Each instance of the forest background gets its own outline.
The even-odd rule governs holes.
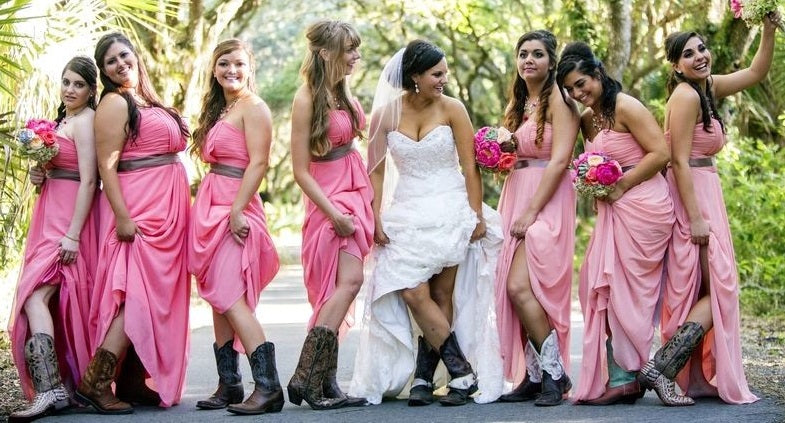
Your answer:
[[[515,66],[514,45],[521,33],[546,27],[560,39],[559,50],[570,40],[588,41],[626,91],[640,99],[661,122],[666,98],[665,83],[670,67],[664,57],[663,37],[676,30],[695,30],[704,35],[713,54],[713,73],[728,73],[748,65],[757,48],[760,29],[733,17],[727,1],[679,0],[571,0],[553,1],[487,0],[337,0],[303,2],[287,0],[147,0],[0,1],[0,293],[13,293],[35,195],[26,173],[31,164],[15,154],[13,132],[29,117],[54,117],[59,100],[59,76],[65,63],[75,54],[93,55],[94,42],[108,30],[120,30],[132,36],[165,103],[179,108],[194,128],[206,80],[211,52],[218,41],[235,36],[251,43],[256,55],[258,93],[271,107],[275,126],[270,168],[260,189],[275,240],[298,239],[303,213],[300,191],[292,176],[288,146],[291,99],[300,82],[298,71],[305,49],[303,31],[312,20],[327,17],[351,21],[362,35],[362,65],[352,78],[351,87],[368,113],[380,69],[395,52],[413,38],[430,39],[445,50],[451,74],[447,92],[465,103],[475,127],[500,124]],[[785,315],[785,220],[782,210],[785,201],[783,145],[785,141],[785,35],[778,33],[773,67],[762,84],[723,101],[719,107],[728,129],[728,144],[718,159],[737,257],[744,314],[780,319]],[[576,258],[577,270],[594,222],[590,204],[580,202]],[[501,181],[485,177],[485,199],[492,207],[497,204]],[[194,192],[205,169],[197,164],[191,167]]]

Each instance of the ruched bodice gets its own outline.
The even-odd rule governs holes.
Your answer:
[[[57,133],[57,142],[59,146],[58,154],[53,158],[51,159],[50,163],[56,168],[78,171],[78,160],[76,148],[74,141]]]
[[[725,143],[725,134],[723,133],[721,123],[716,119],[711,119],[712,125],[711,133],[705,130],[702,123],[697,123],[694,129],[691,149],[690,154],[690,158],[697,158],[714,156],[722,149]],[[665,135],[667,143],[671,145],[671,134],[668,130]]]
[[[223,120],[218,120],[208,133],[202,152],[202,158],[205,163],[218,163],[243,168],[247,166],[249,162],[249,158],[244,133],[229,123]]]
[[[514,134],[518,142],[517,156],[521,159],[533,158],[546,160],[550,159],[552,147],[552,127],[550,123],[545,123],[542,143],[538,147],[535,143],[537,134],[537,125],[536,120],[530,119],[523,123]]]
[[[613,159],[619,162],[622,167],[637,165],[646,153],[635,139],[631,133],[624,133],[611,130],[601,130],[590,143],[586,144],[586,151],[600,151],[606,153]]]
[[[397,168],[400,178],[393,198],[398,200],[403,192],[407,197],[420,196],[428,196],[431,192],[435,194],[439,192],[451,190],[465,191],[465,181],[459,170],[458,159],[451,127],[443,125],[435,128],[428,133],[418,142],[413,140],[397,131],[393,131],[388,134],[388,148]]]
[[[181,132],[176,120],[169,115],[163,108],[139,108],[141,121],[139,127],[139,132],[136,139],[130,139],[126,142],[121,155],[121,159],[130,159],[160,154],[175,153],[184,150],[186,145],[186,141]]]
[[[352,120],[350,112],[346,110],[331,110],[328,115],[329,121],[327,136],[333,148],[352,142],[355,137],[352,126]],[[358,113],[359,121],[359,128],[363,129],[365,125],[365,116],[358,102],[355,99],[354,104],[355,109]]]

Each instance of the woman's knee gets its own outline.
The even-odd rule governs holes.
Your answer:
[[[508,281],[506,288],[508,296],[512,301],[519,303],[524,303],[533,300],[534,296],[532,291],[530,285],[524,283],[512,281]]]
[[[420,287],[408,289],[404,289],[401,294],[404,301],[411,308],[418,308],[426,299],[426,297],[430,298],[430,292],[426,289],[422,289],[422,284]]]
[[[440,307],[448,305],[452,303],[453,295],[453,290],[448,288],[436,287],[432,287],[430,291],[431,298],[437,303]]]

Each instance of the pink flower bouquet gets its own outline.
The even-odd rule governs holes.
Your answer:
[[[615,184],[623,175],[622,169],[618,162],[602,152],[585,152],[572,162],[571,171],[574,186],[578,194],[585,197],[594,198],[603,197],[609,194],[613,189]]]
[[[16,140],[18,141],[20,154],[25,157],[35,161],[41,166],[56,156],[59,150],[59,146],[56,141],[56,136],[55,129],[57,125],[55,122],[43,119],[31,119],[26,122],[25,128],[21,129],[16,135]]]
[[[494,173],[505,173],[512,170],[517,160],[517,156],[516,152],[518,144],[513,134],[505,128],[501,127],[486,127],[479,128],[474,137],[474,141],[476,162],[482,170],[488,171]]]
[[[742,18],[749,27],[761,24],[766,16],[778,11],[781,0],[730,0],[730,7],[734,14],[734,18]],[[777,23],[781,30],[785,31],[785,26],[781,21]]]

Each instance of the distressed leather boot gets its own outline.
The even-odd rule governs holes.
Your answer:
[[[701,325],[695,322],[684,322],[678,329],[671,339],[667,342],[656,352],[654,357],[643,366],[638,376],[638,381],[643,389],[653,389],[664,404],[670,406],[685,406],[694,404],[694,400],[686,396],[678,395],[675,390],[674,379],[687,362],[695,349],[700,343],[704,335],[704,331]]]
[[[249,360],[252,372],[252,376],[255,382],[255,388],[251,395],[245,401],[240,404],[232,404],[227,407],[228,411],[236,414],[249,415],[278,412],[282,410],[284,403],[284,398],[282,389],[279,380],[276,365],[274,344],[270,342],[265,342],[257,347],[255,351],[249,355]]]
[[[219,378],[218,386],[215,392],[207,399],[198,401],[196,407],[202,409],[218,409],[225,408],[230,404],[236,404],[242,402],[244,397],[244,391],[242,383],[242,378],[239,369],[239,356],[233,347],[233,340],[229,340],[224,345],[219,348],[215,342],[213,345],[214,354],[216,359],[217,371]]]
[[[343,406],[345,399],[331,398],[324,397],[323,386],[329,367],[329,358],[334,347],[333,343],[337,342],[336,334],[326,327],[317,326],[310,330],[304,342],[296,369],[287,386],[289,401],[296,405],[300,405],[304,399],[314,410],[334,409]]]
[[[323,395],[328,398],[343,399],[345,400],[343,407],[355,407],[369,405],[365,398],[349,396],[343,392],[337,382],[337,365],[338,359],[339,343],[336,341],[331,355],[329,361],[329,365],[326,377],[323,384]]]
[[[50,335],[43,333],[36,333],[25,343],[25,358],[36,394],[28,409],[18,411],[11,414],[8,421],[17,423],[28,422],[44,417],[69,406],[69,395],[61,380],[53,339]]]
[[[134,411],[131,405],[118,399],[112,392],[111,385],[117,368],[118,358],[111,352],[102,348],[98,348],[93,358],[90,362],[84,375],[76,391],[76,398],[84,404],[93,406],[100,414],[129,414]]]

